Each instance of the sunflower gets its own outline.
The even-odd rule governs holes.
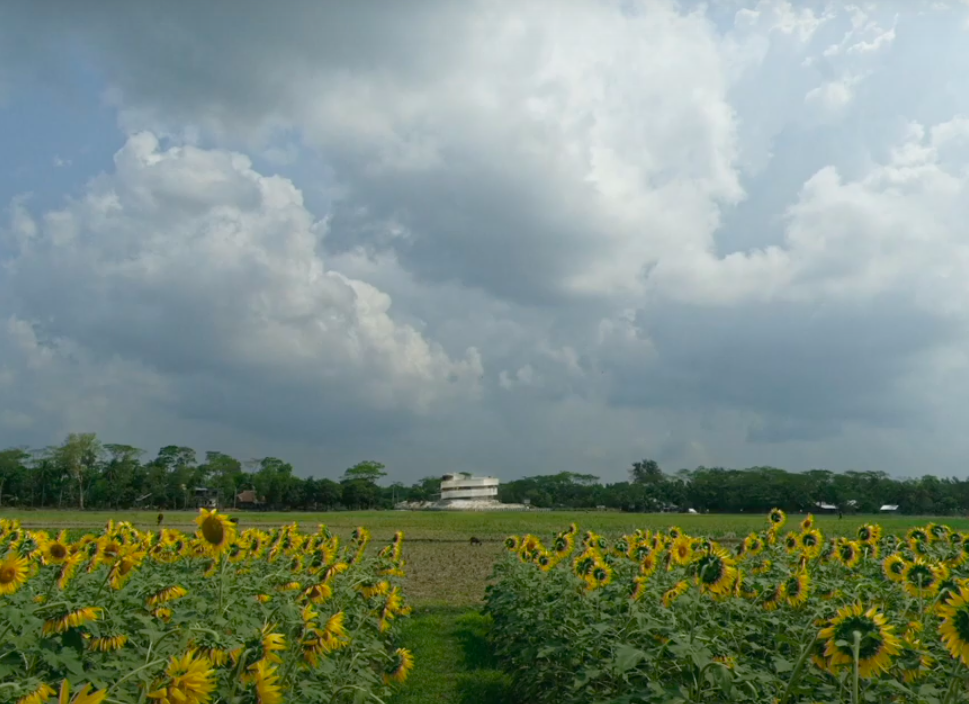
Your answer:
[[[939,633],[944,645],[952,657],[960,660],[964,664],[969,665],[969,588],[964,587],[959,590],[958,594],[953,595],[946,604],[940,606],[937,613],[941,619],[939,627]]]
[[[207,704],[216,686],[212,664],[206,657],[188,651],[182,657],[172,656],[165,670],[165,678],[156,685],[157,689],[148,693],[148,698],[157,700],[162,704]]]
[[[554,554],[544,551],[538,557],[537,564],[543,572],[547,572],[554,568],[556,562]]]
[[[657,569],[658,563],[657,556],[651,552],[642,557],[640,564],[640,573],[645,576],[651,575]]]
[[[803,553],[810,558],[817,558],[821,553],[824,542],[823,537],[819,530],[813,528],[805,531],[799,536],[799,540]]]
[[[793,554],[800,549],[800,542],[798,534],[793,532],[788,532],[784,538],[784,545],[785,551],[789,554]]]
[[[359,585],[358,589],[365,598],[368,599],[386,594],[389,590],[391,586],[389,582],[385,580],[379,581],[369,581]]]
[[[931,537],[933,541],[942,541],[947,540],[951,530],[947,525],[930,523],[926,527],[927,532]]]
[[[882,534],[882,529],[878,524],[863,524],[858,528],[857,533],[858,541],[865,544],[872,545],[876,545],[879,541]]]
[[[164,588],[147,598],[146,603],[147,607],[153,607],[166,602],[183,597],[188,593],[187,590],[179,585],[174,585],[169,587]]]
[[[718,547],[712,547],[710,551],[702,555],[691,564],[690,571],[695,576],[702,591],[707,591],[720,595],[729,591],[737,575],[737,569],[730,553],[725,549]]]
[[[907,633],[902,642],[903,650],[896,663],[903,680],[906,684],[912,684],[926,677],[931,671],[935,664],[935,659],[924,647],[919,639],[911,638]]]
[[[764,560],[758,565],[752,568],[751,571],[752,574],[762,574],[770,571],[773,565],[772,561],[768,559],[769,560]]]
[[[56,584],[58,589],[63,590],[66,588],[74,576],[78,567],[85,557],[82,553],[78,552],[71,555],[61,564]]]
[[[814,527],[815,523],[815,519],[812,513],[808,513],[806,517],[802,520],[800,524],[800,528],[802,533],[806,531],[810,530]]]
[[[947,571],[942,565],[933,565],[920,557],[916,557],[913,561],[907,564],[902,574],[902,583],[905,590],[910,596],[918,598],[934,596],[938,592],[939,584],[947,576]]]
[[[645,574],[634,578],[634,582],[635,586],[631,598],[634,601],[640,601],[646,592],[649,579]]]
[[[824,656],[829,660],[828,669],[835,674],[841,667],[852,664],[854,635],[856,631],[860,636],[858,664],[859,677],[870,678],[888,670],[891,665],[892,658],[901,652],[901,643],[893,633],[894,627],[888,624],[886,617],[875,607],[865,609],[861,602],[838,609],[837,614],[817,636],[825,642]]]
[[[838,543],[835,548],[834,554],[838,561],[842,563],[846,568],[851,569],[856,567],[861,557],[860,545],[855,541],[845,539],[841,539]]]
[[[0,595],[7,595],[15,593],[27,580],[29,575],[29,563],[27,559],[11,551],[0,564]]]
[[[611,583],[613,576],[613,571],[609,564],[600,560],[595,564],[585,580],[590,590],[603,587]]]
[[[623,535],[613,544],[613,553],[617,556],[619,556],[628,554],[630,547],[630,542],[627,536]]]
[[[574,540],[571,534],[568,533],[558,534],[553,542],[552,549],[554,554],[559,560],[564,559],[571,553],[574,547]]]
[[[218,555],[229,548],[236,538],[236,526],[226,516],[219,514],[217,510],[209,510],[202,508],[195,521],[198,526],[196,534],[208,554]]]
[[[577,577],[584,578],[588,576],[597,563],[598,559],[598,554],[593,550],[587,549],[573,560],[573,572]]]
[[[131,547],[126,547],[118,557],[111,567],[109,574],[109,582],[111,587],[116,590],[120,589],[146,556],[146,552],[137,548]]]
[[[804,604],[807,600],[809,591],[810,581],[808,574],[802,571],[791,575],[781,586],[781,593],[784,600],[791,606],[796,608]]]
[[[413,667],[414,661],[412,654],[407,648],[398,648],[390,655],[390,661],[384,672],[383,678],[385,683],[389,684],[393,682],[402,683],[407,679],[408,674]]]
[[[883,573],[888,580],[896,582],[902,582],[907,563],[904,557],[900,553],[895,553],[885,558],[882,564],[882,569]]]
[[[40,545],[43,559],[45,564],[62,564],[70,555],[70,547],[66,540],[66,531],[61,531],[56,539],[44,540]]]
[[[673,603],[689,589],[689,582],[682,580],[666,591],[662,597],[662,602],[665,608],[670,608]]]
[[[318,605],[329,599],[332,595],[332,589],[330,585],[324,581],[320,583],[312,585],[306,589],[300,597]]]
[[[733,595],[738,598],[751,599],[756,597],[758,593],[752,583],[745,576],[742,570],[738,569],[733,588]]]
[[[761,604],[764,609],[770,611],[776,610],[781,604],[784,598],[784,584],[779,584],[769,589],[764,591],[762,595],[763,599]]]
[[[86,684],[70,698],[70,685],[67,679],[62,681],[58,695],[58,704],[100,704],[107,697],[107,690],[102,690],[91,692],[91,684]]]
[[[44,704],[49,698],[55,694],[55,690],[50,686],[42,682],[28,694],[19,699],[16,704]]]
[[[764,550],[764,542],[757,534],[751,533],[744,539],[745,555],[755,556]]]
[[[767,516],[773,530],[778,530],[787,522],[787,516],[785,512],[778,508],[773,508]]]
[[[258,704],[281,704],[283,699],[276,666],[262,660],[252,665],[249,679],[255,690]]]
[[[693,556],[693,551],[692,540],[687,536],[681,535],[674,540],[670,550],[673,562],[678,565],[685,565],[689,563]]]
[[[262,659],[270,663],[281,663],[281,658],[275,653],[285,650],[285,635],[273,631],[274,626],[270,624],[265,624],[260,631],[260,641],[262,646],[263,654]]]
[[[42,632],[44,636],[48,636],[65,632],[72,628],[78,628],[86,623],[98,620],[102,611],[101,607],[85,607],[65,613],[61,616],[49,619],[43,623]]]
[[[128,641],[128,636],[123,634],[111,636],[104,636],[91,638],[88,642],[88,649],[103,652],[110,652],[121,649]]]

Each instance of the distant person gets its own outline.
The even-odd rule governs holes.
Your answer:
[[[157,524],[159,527],[162,523],[164,519],[164,517],[163,513],[159,513],[157,516]]]
[[[843,511],[839,509],[839,516],[838,514],[839,519],[842,519],[843,517]]]

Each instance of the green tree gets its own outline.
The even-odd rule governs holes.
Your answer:
[[[52,458],[62,471],[73,479],[76,484],[78,504],[79,510],[84,510],[85,488],[96,470],[102,451],[102,447],[95,433],[70,433],[61,445],[51,449]]]
[[[342,481],[361,480],[374,483],[381,478],[387,475],[384,464],[374,461],[363,461],[347,469],[342,477]]]
[[[27,472],[27,463],[30,458],[30,454],[25,450],[21,448],[11,448],[0,451],[0,506],[2,506],[3,494],[5,488],[9,489],[10,486],[22,483],[23,479]]]
[[[632,483],[646,484],[650,484],[662,482],[664,478],[663,472],[657,462],[651,459],[645,459],[640,461],[634,462],[629,472]]]

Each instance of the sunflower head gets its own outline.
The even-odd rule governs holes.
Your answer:
[[[871,607],[866,610],[859,602],[839,610],[837,614],[819,634],[819,638],[825,643],[824,655],[828,660],[828,667],[833,673],[854,662],[854,642],[858,638],[858,671],[862,678],[870,678],[888,670],[894,657],[901,651],[901,643],[893,633],[894,627],[889,625],[884,615],[876,607]]]
[[[715,594],[722,594],[729,591],[737,575],[737,570],[733,559],[729,552],[721,548],[712,548],[693,561],[690,566],[690,573],[694,576],[702,590],[711,592]]]
[[[958,592],[950,597],[946,603],[939,606],[936,613],[941,619],[939,631],[943,644],[953,658],[960,660],[964,665],[969,665],[969,588],[963,586]]]
[[[164,703],[169,702],[179,702],[183,704],[207,704],[216,685],[211,660],[190,650],[180,657],[174,655],[169,661],[162,679],[155,684],[156,688],[148,693],[148,698],[159,700]]]
[[[27,559],[19,555],[14,552],[10,552],[0,563],[0,595],[12,594],[18,590],[28,579],[29,575],[29,563]]]
[[[217,554],[227,549],[234,542],[236,535],[236,525],[226,516],[219,514],[217,510],[209,510],[202,508],[196,520],[198,527],[196,534],[206,551]]]
[[[414,660],[410,651],[405,648],[397,648],[391,655],[383,676],[385,683],[403,683],[407,678],[408,674],[413,668],[414,664]]]
[[[760,553],[764,548],[763,540],[756,533],[752,533],[744,539],[745,553],[747,555],[754,556]]]
[[[942,565],[934,565],[917,556],[913,561],[907,564],[902,573],[901,581],[905,590],[909,595],[917,598],[932,597],[937,593],[941,582],[947,575],[947,571]]]
[[[787,517],[784,511],[778,508],[774,508],[769,512],[768,517],[769,522],[774,530],[778,530],[787,522]]]
[[[896,582],[902,582],[907,563],[905,559],[901,554],[894,553],[884,559],[882,565],[883,573],[888,580]]]
[[[801,571],[789,576],[781,586],[781,592],[784,599],[789,605],[796,608],[804,604],[808,600],[809,584],[809,577],[807,572]]]
[[[837,545],[834,552],[836,559],[847,568],[852,569],[856,567],[861,557],[861,551],[859,543],[849,540],[841,540]]]
[[[670,550],[673,562],[679,565],[685,565],[689,563],[693,556],[694,552],[693,541],[687,536],[681,535],[674,540]]]

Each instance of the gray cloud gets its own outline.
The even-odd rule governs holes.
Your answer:
[[[7,3],[0,23],[57,50],[0,53],[0,71],[11,99],[30,99],[29,80],[41,75],[54,86],[67,60],[84,60],[101,73],[125,138],[112,168],[59,208],[39,213],[15,204],[5,233],[1,349],[9,350],[0,439],[48,437],[74,424],[95,379],[101,379],[93,425],[159,444],[172,441],[147,425],[255,453],[262,445],[310,464],[323,443],[338,463],[379,450],[406,478],[455,467],[516,474],[577,468],[617,479],[631,460],[652,454],[667,463],[826,465],[837,469],[866,461],[903,472],[914,446],[955,467],[958,441],[940,447],[932,429],[958,423],[966,360],[965,166],[969,141],[964,96],[954,89],[966,62],[964,12],[921,6],[812,10],[781,0],[715,3],[708,12],[645,0],[639,3],[536,3],[500,8],[491,3],[289,3],[283,10],[263,4],[115,3]],[[255,168],[243,154],[264,155]]]

